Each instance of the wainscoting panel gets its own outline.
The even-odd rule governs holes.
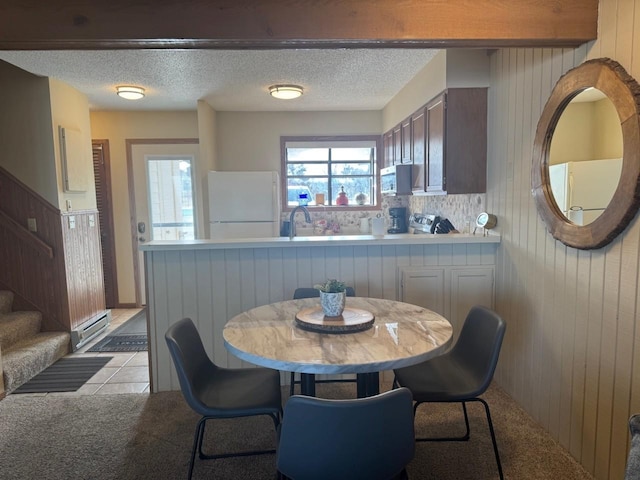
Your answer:
[[[435,245],[392,246],[394,245],[358,247],[346,246],[230,249],[145,251],[148,290],[147,294],[150,319],[150,352],[152,360],[152,391],[177,390],[179,386],[165,343],[164,335],[170,324],[184,317],[191,317],[198,327],[207,351],[218,365],[230,367],[251,366],[228,352],[224,347],[222,332],[227,321],[243,311],[262,305],[292,298],[295,288],[312,286],[328,278],[338,278],[355,287],[357,295],[398,300],[401,270],[405,266],[446,265],[448,269],[475,268],[485,265],[493,271],[498,244],[445,247]],[[457,309],[462,317],[466,316],[467,300],[460,298],[464,305]],[[492,291],[493,284],[490,278],[486,291]],[[462,323],[460,319],[451,319],[454,324]],[[289,378],[283,375],[283,382]]]

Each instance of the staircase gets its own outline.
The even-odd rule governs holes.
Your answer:
[[[5,392],[10,393],[68,353],[70,346],[70,334],[66,332],[41,332],[41,313],[31,311],[12,311],[13,293],[8,291],[0,291],[0,347],[1,363],[3,371]]]

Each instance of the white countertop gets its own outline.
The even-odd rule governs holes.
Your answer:
[[[381,236],[365,235],[300,236],[290,239],[286,237],[244,238],[212,240],[152,241],[139,245],[141,251],[193,250],[223,249],[238,248],[277,248],[325,246],[358,246],[444,244],[495,244],[500,243],[500,236],[493,234],[485,236],[478,234],[386,234]]]

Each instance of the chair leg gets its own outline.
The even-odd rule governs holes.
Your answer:
[[[206,420],[212,419],[216,417],[203,417],[198,424],[198,431],[197,435],[199,458],[205,460],[219,459],[237,457],[250,456],[268,454],[272,454],[276,452],[275,449],[261,450],[256,450],[233,453],[217,454],[205,454],[203,450],[203,444],[205,425]],[[267,415],[273,420],[276,432],[280,422],[278,415],[269,413],[264,413]],[[192,455],[192,462],[195,455],[195,444],[194,446],[194,451]]]
[[[495,433],[490,413],[489,407],[486,401],[480,398],[474,399],[480,402],[484,405],[485,410],[494,450],[500,479],[503,480],[504,477],[501,463],[499,455]]]
[[[431,441],[435,442],[444,441],[468,441],[470,437],[470,426],[465,402],[461,402],[464,415],[465,423],[466,427],[466,431],[464,435],[460,437],[424,437],[416,438],[416,441]],[[428,403],[426,402],[416,402],[414,406],[414,418],[416,414],[418,406],[423,403]]]
[[[205,417],[201,418],[196,427],[193,446],[192,449],[189,468],[188,473],[188,480],[191,480],[194,467],[195,459],[195,455],[197,450],[201,451],[202,438],[203,438],[206,419]]]
[[[295,376],[295,372],[291,372],[290,379],[290,396],[293,396],[294,394]]]

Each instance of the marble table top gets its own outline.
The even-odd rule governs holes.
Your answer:
[[[295,315],[301,310],[319,305],[319,298],[286,301],[258,307],[239,314],[230,320],[224,328],[223,333],[225,347],[238,358],[254,364],[275,369],[313,374],[368,373],[413,365],[443,353],[450,344],[452,337],[452,326],[444,317],[428,309],[401,302],[373,298],[347,297],[346,306],[367,310],[375,315],[374,325],[366,331],[354,333],[318,333],[306,331],[296,326]]]

